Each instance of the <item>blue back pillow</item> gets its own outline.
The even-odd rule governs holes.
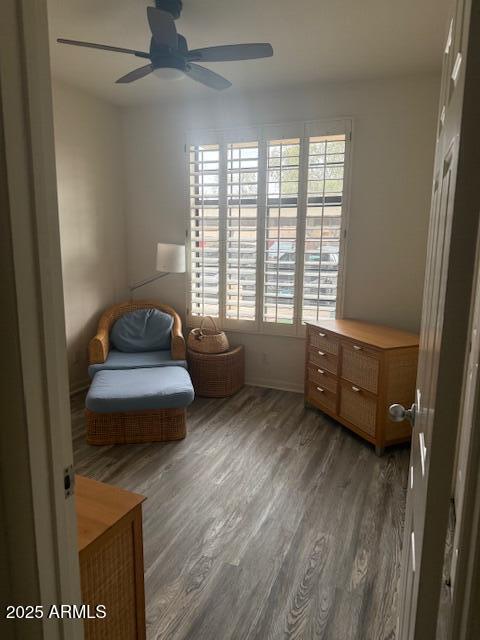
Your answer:
[[[112,344],[118,351],[130,353],[165,350],[171,348],[171,332],[173,324],[173,317],[156,309],[141,309],[125,314],[116,321],[113,326],[110,333],[110,340]]]

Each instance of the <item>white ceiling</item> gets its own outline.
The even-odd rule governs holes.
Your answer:
[[[220,63],[206,65],[229,78],[235,86],[227,91],[240,91],[323,82],[363,79],[430,72],[440,69],[442,51],[449,0],[184,0],[183,14],[177,22],[177,30],[187,38],[190,48],[212,45],[261,41],[271,42],[275,52],[274,58],[255,61]],[[57,36],[149,51],[149,31],[146,18],[146,6],[155,4],[146,0],[48,0],[51,37],[51,54],[53,75],[117,104],[126,105],[191,97],[206,97],[213,91],[187,79],[178,80],[160,79],[152,75],[129,85],[115,85],[116,78],[145,63],[134,56],[55,44]]]

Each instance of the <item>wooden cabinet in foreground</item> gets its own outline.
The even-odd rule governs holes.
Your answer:
[[[409,407],[414,401],[419,339],[417,335],[386,327],[353,320],[323,320],[316,323],[307,324],[305,377],[305,402],[323,411],[365,439],[375,445],[377,454],[381,454],[386,446],[410,440],[412,428],[408,422],[397,423],[389,420],[388,407],[395,402]]]
[[[146,636],[142,523],[142,508],[143,496],[77,475],[75,492],[82,599],[93,614],[97,605],[105,605],[106,617],[102,619],[86,619],[84,623],[85,640],[144,640]]]

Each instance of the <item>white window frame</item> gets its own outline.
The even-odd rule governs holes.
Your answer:
[[[258,195],[257,266],[256,292],[257,300],[257,317],[256,321],[228,319],[224,317],[214,318],[220,329],[233,332],[285,336],[303,338],[305,334],[305,326],[302,322],[302,293],[303,288],[307,186],[307,179],[302,177],[309,154],[304,150],[300,158],[300,170],[298,208],[295,289],[295,318],[293,324],[263,322],[263,296],[264,290],[263,273],[266,206],[266,164],[265,157],[268,140],[274,140],[296,138],[300,139],[300,146],[304,148],[310,137],[345,134],[346,139],[344,165],[344,174],[337,288],[336,318],[343,318],[345,283],[345,273],[347,258],[347,241],[350,206],[351,166],[353,135],[353,118],[336,118],[303,122],[222,129],[211,129],[188,131],[185,144],[186,242],[187,283],[186,294],[186,315],[187,327],[191,328],[200,326],[202,318],[191,314],[190,284],[192,267],[191,260],[190,163],[190,147],[196,145],[218,144],[221,148],[229,143],[258,141],[259,145]],[[221,165],[219,169],[221,175],[226,173],[226,167]],[[222,302],[220,298],[220,315],[222,315]]]

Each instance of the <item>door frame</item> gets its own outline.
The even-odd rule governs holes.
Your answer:
[[[0,4],[0,160],[1,298],[6,308],[1,320],[5,345],[3,351],[0,414],[2,425],[0,432],[0,512],[3,548],[0,560],[9,584],[2,594],[6,603],[42,605],[47,612],[51,604],[81,604],[75,508],[74,498],[65,495],[63,471],[73,463],[58,213],[46,0],[3,0]],[[6,637],[39,638],[78,640],[84,638],[82,621],[47,619],[34,621],[16,620],[4,625]]]
[[[448,637],[454,640],[466,640],[480,636],[480,612],[478,605],[480,598],[480,376],[477,376],[476,386],[473,392],[473,412],[469,448],[464,466],[465,472],[463,506],[461,518],[456,525],[459,529],[458,534],[458,555],[454,590],[452,596],[449,617]],[[480,292],[480,232],[478,233],[475,278],[476,287],[473,292],[470,308],[472,313],[479,304]],[[468,353],[464,379],[464,391],[468,381]]]

